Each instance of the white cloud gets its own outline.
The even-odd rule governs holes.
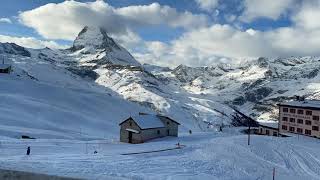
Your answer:
[[[63,49],[69,47],[60,45],[53,41],[45,41],[36,39],[32,37],[16,37],[10,36],[0,35],[0,42],[4,43],[8,42],[10,43],[14,43],[24,47],[32,48],[37,49],[48,47],[54,49]]]
[[[147,46],[150,51],[154,52],[153,54],[159,57],[160,58],[163,54],[167,53],[169,49],[168,48],[167,44],[164,43],[159,41],[155,41],[147,43]]]
[[[301,8],[292,18],[296,25],[302,28],[308,29],[310,30],[315,29],[319,29],[320,27],[320,20],[319,22],[320,14],[320,1],[318,0],[310,0],[308,1],[304,1],[304,2]]]
[[[320,46],[320,30],[315,30],[311,31],[298,27],[288,27],[267,31],[260,31],[252,29],[242,30],[237,29],[229,25],[223,25],[215,24],[210,27],[194,30],[183,34],[180,38],[169,43],[154,46],[150,45],[146,54],[138,53],[137,59],[147,63],[152,63],[160,65],[164,65],[173,67],[181,64],[185,64],[191,66],[201,66],[210,65],[222,62],[228,62],[235,63],[240,62],[240,60],[256,58],[261,56],[268,57],[308,56],[320,56],[319,48]],[[164,51],[158,50],[160,49],[164,49]]]
[[[154,3],[149,5],[135,6],[131,6],[120,8],[115,8],[111,6],[103,1],[99,0],[100,1],[81,3],[83,2],[67,1],[57,4],[51,3],[29,11],[22,12],[19,16],[21,23],[34,29],[42,36],[49,39],[62,39],[73,40],[77,34],[85,25],[96,26],[104,26],[109,34],[126,34],[134,27],[139,27],[155,25],[165,25],[173,27],[194,28],[206,25],[207,23],[207,16],[199,14],[193,14],[189,12],[179,12],[175,9],[168,6],[162,6],[157,3]]]
[[[178,27],[191,28],[206,25],[207,21],[207,16],[201,15],[193,14],[187,11],[183,12],[179,12],[174,8],[167,6],[162,6],[157,3],[153,3],[149,5],[130,6],[116,9],[115,8],[116,13],[121,16],[128,20],[126,21],[132,25],[159,25],[159,24],[172,26],[173,27]]]
[[[251,35],[252,35],[252,36],[256,34],[256,31],[255,30],[250,28],[251,29],[247,29],[246,32]]]
[[[123,46],[128,49],[134,50],[138,50],[140,48],[145,48],[140,46],[142,46],[144,42],[142,38],[137,34],[129,30],[127,34],[123,34],[111,35],[111,37],[117,41],[117,42]]]
[[[197,4],[198,4],[200,8],[206,11],[210,11],[209,12],[215,9],[215,7],[216,9],[219,3],[219,0],[195,0]]]
[[[295,0],[248,0],[244,0],[244,11],[242,15],[241,15],[239,19],[245,22],[250,22],[260,17],[267,18],[274,20],[277,20],[280,16],[285,14],[289,8],[291,8],[294,4]]]
[[[238,30],[228,25],[221,25],[217,24],[210,27],[191,31],[186,33],[178,39],[170,43],[167,51],[165,55],[161,56],[162,57],[161,61],[165,61],[172,66],[175,66],[180,64],[184,64],[192,66],[198,66],[209,65],[217,63],[222,61],[225,62],[230,62],[238,58],[262,56],[265,55],[269,55],[271,47],[266,47],[263,40],[263,37],[258,35],[260,33],[257,32],[253,35],[246,32]]]
[[[0,23],[7,23],[11,24],[13,22],[8,18],[0,18]]]
[[[173,67],[182,64],[193,66],[198,66],[211,65],[220,62],[236,62],[240,59],[256,58],[262,56],[270,57],[287,56],[303,56],[307,55],[320,56],[320,24],[318,20],[320,16],[318,9],[320,9],[320,0],[314,0],[305,1],[300,8],[292,7],[296,0],[290,0],[268,1],[252,0],[245,0],[245,9],[243,14],[239,18],[233,15],[226,18],[231,25],[214,24],[207,26],[207,17],[203,15],[196,15],[189,12],[178,12],[173,8],[155,3],[149,5],[115,8],[102,1],[84,3],[72,1],[67,1],[57,4],[48,4],[30,11],[22,12],[19,17],[22,23],[37,30],[43,37],[54,39],[66,39],[73,40],[80,29],[85,25],[104,25],[113,38],[126,47],[137,59],[143,63],[147,63]],[[174,27],[182,27],[187,30],[178,38],[167,43],[156,41],[145,41],[133,31],[133,29],[152,25],[164,25]],[[284,15],[286,15],[289,9],[297,12],[290,12],[291,18],[293,25],[290,27],[285,27],[262,31],[252,28],[237,28],[238,19],[248,22],[260,17],[270,18],[275,20]],[[36,41],[35,46],[43,46],[44,42],[32,38],[32,42]],[[22,40],[19,38],[20,46]],[[33,43],[29,42],[27,46]]]

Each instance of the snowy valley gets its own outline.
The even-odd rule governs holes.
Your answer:
[[[312,99],[320,99],[320,57],[260,58],[240,64],[218,64],[206,67],[190,67],[182,65],[175,68],[163,67],[147,64],[141,64],[124,48],[107,35],[106,31],[101,28],[87,26],[81,31],[71,47],[63,50],[46,49],[29,49],[10,43],[0,43],[0,56],[9,64],[13,66],[12,74],[0,74],[0,168],[7,168],[25,171],[35,171],[47,174],[92,179],[254,179],[271,179],[272,169],[276,168],[279,179],[319,179],[320,171],[319,140],[307,137],[292,137],[288,138],[253,136],[252,146],[246,146],[246,135],[239,132],[243,129],[234,120],[235,108],[258,121],[278,121],[278,103],[292,99],[297,95]],[[139,145],[119,143],[119,122],[140,112],[166,115],[181,123],[178,138],[163,138]],[[181,149],[144,155],[125,156],[120,154],[125,153],[147,151],[174,147],[177,142],[187,146]],[[31,146],[35,156],[29,157],[24,156],[25,146]],[[32,140],[20,140],[21,134],[36,138]],[[216,130],[222,125],[227,126],[223,133]],[[92,154],[96,149],[99,154]]]

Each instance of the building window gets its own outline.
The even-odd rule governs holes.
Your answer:
[[[295,118],[290,118],[290,122],[295,123]]]
[[[319,121],[319,116],[313,116],[313,120],[318,121]]]
[[[305,124],[307,125],[311,125],[311,121],[309,120],[305,120]]]
[[[303,124],[303,120],[301,119],[299,119],[297,120],[298,124]]]
[[[299,109],[297,112],[299,114],[304,114],[304,111]]]
[[[288,121],[288,117],[284,117],[283,116],[282,121]]]
[[[319,131],[319,126],[312,126],[312,130],[317,131]]]
[[[266,130],[266,134],[269,135],[270,134],[269,130]]]
[[[171,122],[167,121],[167,125],[171,124],[169,123]]]
[[[306,111],[306,115],[312,115],[312,111]]]
[[[295,130],[295,128],[293,127],[289,127],[289,131],[292,132],[296,131]]]
[[[288,108],[283,108],[283,112],[288,112]]]
[[[129,122],[129,126],[132,126],[132,122]]]
[[[305,129],[305,134],[307,135],[311,135],[311,130]]]
[[[297,128],[297,132],[301,134],[303,133],[303,129],[301,128]]]
[[[283,125],[282,124],[282,129],[285,130],[287,130],[287,126]]]
[[[273,136],[278,136],[278,133],[274,131],[273,134]]]
[[[296,109],[290,109],[290,113],[296,113]]]
[[[160,130],[157,130],[157,134],[160,134]]]

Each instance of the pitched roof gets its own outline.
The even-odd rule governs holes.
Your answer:
[[[12,66],[9,64],[0,64],[0,69],[6,69],[10,67]]]
[[[120,125],[130,119],[133,119],[141,129],[159,128],[164,128],[165,126],[159,117],[155,115],[151,115],[147,114],[141,115],[142,114],[134,116],[133,116],[123,121],[118,125]]]
[[[157,116],[160,118],[165,118],[179,125],[180,125],[180,123],[174,120],[169,117],[159,114]]]
[[[160,128],[166,127],[165,126],[161,120],[155,115],[135,115],[137,116],[132,116],[132,118],[138,125],[141,129]]]

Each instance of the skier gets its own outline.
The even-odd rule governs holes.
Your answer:
[[[28,146],[27,151],[27,155],[30,155],[30,146]]]

